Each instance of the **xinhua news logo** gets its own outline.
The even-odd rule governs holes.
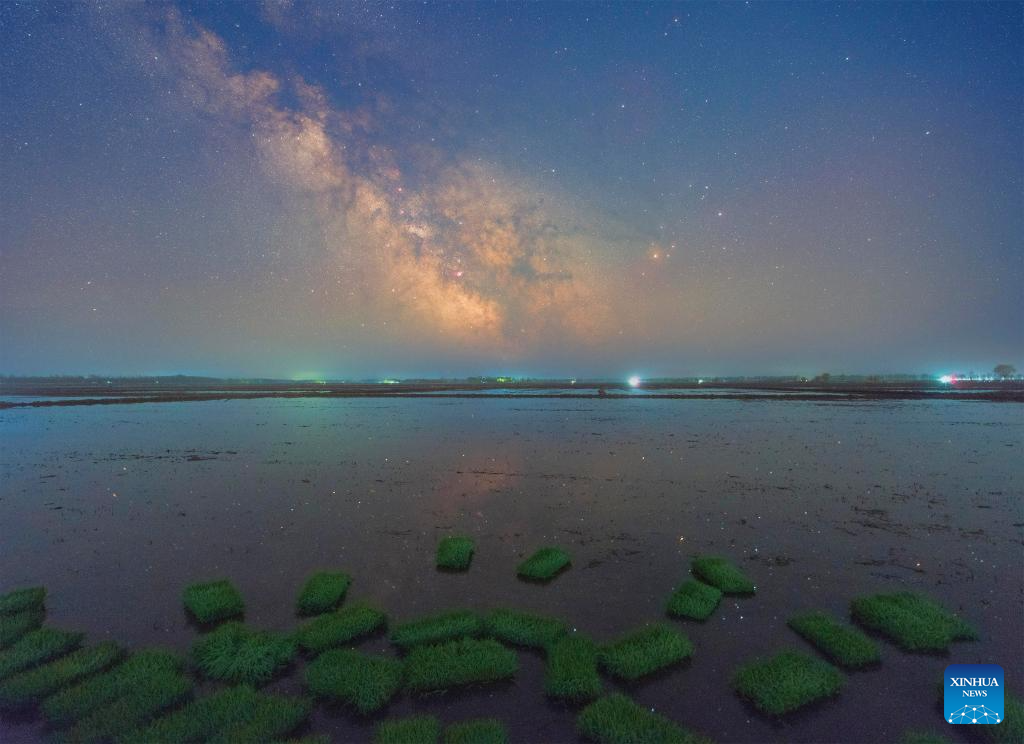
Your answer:
[[[945,671],[944,716],[949,724],[998,724],[1002,722],[1004,711],[1004,675],[1002,666],[992,664],[959,664],[948,666]]]

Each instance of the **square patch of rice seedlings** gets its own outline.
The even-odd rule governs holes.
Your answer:
[[[463,571],[469,568],[475,548],[475,543],[471,538],[463,536],[450,536],[442,539],[439,543],[436,554],[436,568],[453,571]]]
[[[318,653],[332,647],[340,646],[357,638],[371,633],[385,625],[386,617],[384,613],[365,604],[355,604],[346,608],[320,615],[302,625],[296,633],[296,640],[302,648],[313,653]]]
[[[74,683],[87,676],[106,669],[120,659],[123,653],[120,647],[112,642],[104,642],[95,646],[82,648],[56,660],[14,675],[0,683],[0,709],[15,709],[27,707],[39,702],[59,689]]]
[[[898,592],[891,594],[880,594],[855,598],[851,603],[851,613],[855,621],[865,627],[883,634],[907,652],[946,652],[954,640],[975,640],[978,636],[971,626],[933,600],[923,595],[909,592]]]
[[[402,686],[403,664],[400,660],[378,655],[370,655],[351,650],[333,650],[324,653],[308,665],[305,671],[306,684],[313,695],[349,705],[361,714],[371,713],[385,707]]]
[[[715,556],[699,556],[691,562],[691,570],[701,581],[717,588],[725,594],[753,594],[756,590],[754,583],[742,571],[726,558]]]
[[[7,615],[22,612],[28,610],[44,610],[46,591],[44,587],[29,587],[13,590],[0,596],[0,615]]]
[[[351,578],[347,573],[339,572],[320,571],[310,576],[305,583],[297,600],[297,612],[301,615],[313,615],[330,611],[338,607],[342,602],[351,583]]]
[[[444,731],[443,740],[444,744],[507,744],[508,736],[504,726],[500,720],[493,718],[484,718],[465,721],[449,725]]]
[[[438,744],[441,734],[441,725],[437,718],[430,716],[416,716],[407,718],[383,721],[377,728],[373,740],[374,744]]]
[[[582,710],[577,719],[577,730],[586,738],[604,744],[711,744],[708,740],[685,729],[669,719],[640,706],[623,694],[611,694],[592,703]]]
[[[486,634],[505,643],[536,648],[545,648],[567,632],[566,624],[558,619],[511,609],[494,609],[485,618]]]
[[[218,580],[209,582],[192,584],[185,589],[183,595],[183,602],[190,613],[200,624],[210,624],[241,616],[244,612],[244,602],[238,590],[227,580]]]
[[[703,621],[710,617],[720,603],[723,592],[716,587],[691,579],[684,582],[675,589],[668,601],[666,611],[671,616]]]
[[[517,573],[520,578],[541,582],[549,581],[568,567],[571,563],[571,556],[565,551],[558,547],[551,546],[539,549],[532,555],[518,566]]]
[[[27,633],[0,653],[0,679],[4,679],[16,673],[59,657],[77,648],[83,639],[85,634],[46,627],[42,627]]]
[[[675,629],[662,624],[651,624],[601,647],[599,654],[599,661],[602,667],[614,676],[631,682],[649,674],[686,660],[692,655],[693,645],[687,637]]]
[[[417,645],[432,644],[454,639],[479,636],[484,630],[483,621],[477,613],[467,610],[455,610],[432,615],[416,620],[404,622],[393,627],[390,636],[392,643],[406,649]]]
[[[791,712],[817,701],[837,695],[844,682],[843,675],[832,665],[803,653],[792,651],[783,651],[768,659],[759,659],[740,667],[733,679],[733,686],[741,696],[751,701],[760,711],[773,715],[780,715]]]
[[[45,617],[45,611],[40,608],[32,608],[5,615],[0,615],[0,649],[7,648],[29,632],[38,628],[42,625]]]
[[[494,640],[463,639],[432,646],[417,646],[410,651],[406,659],[405,681],[407,689],[418,692],[443,690],[466,685],[499,681],[514,676],[519,664],[515,653]]]
[[[592,640],[580,634],[570,634],[564,636],[549,646],[547,656],[544,680],[545,692],[548,696],[570,702],[581,702],[594,699],[602,693],[603,687],[598,671],[598,648]]]
[[[296,642],[289,636],[274,632],[253,630],[238,622],[230,622],[224,624],[196,641],[193,645],[192,654],[195,665],[203,675],[211,679],[257,686],[265,683],[291,662],[296,652]]]
[[[880,655],[876,644],[862,632],[841,622],[824,612],[810,612],[795,616],[788,621],[789,626],[834,662],[848,668],[859,668],[880,662]]]

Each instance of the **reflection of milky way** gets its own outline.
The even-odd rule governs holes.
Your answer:
[[[576,341],[593,341],[611,316],[588,258],[588,243],[562,214],[542,205],[543,197],[511,182],[494,168],[477,162],[454,162],[436,169],[429,186],[408,189],[393,152],[369,140],[379,110],[338,111],[327,104],[323,91],[298,79],[285,82],[266,72],[233,73],[224,41],[208,31],[189,32],[181,18],[173,12],[158,43],[166,52],[191,104],[230,123],[248,126],[268,176],[306,202],[322,225],[338,276],[358,277],[363,299],[383,315],[396,314],[415,332],[419,329],[441,334],[449,341],[483,342],[498,350],[519,348],[524,343],[567,335]],[[285,89],[299,103],[293,110],[278,103]]]

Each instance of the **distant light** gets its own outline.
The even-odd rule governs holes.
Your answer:
[[[631,376],[628,380],[628,384],[632,387],[639,387],[642,382],[641,378],[638,376]]]
[[[704,380],[702,379],[698,379],[698,384],[703,384],[704,382]]]
[[[956,381],[956,377],[952,375],[944,375],[939,378],[940,382],[944,384],[948,384],[952,383]]]

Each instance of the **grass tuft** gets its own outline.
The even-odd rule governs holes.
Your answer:
[[[526,560],[519,564],[516,572],[520,578],[536,581],[549,581],[571,564],[571,557],[567,552],[557,547],[545,547],[538,550]]]
[[[28,610],[44,610],[46,591],[42,586],[17,589],[0,595],[0,615],[8,615],[22,612]]]
[[[508,737],[504,725],[498,719],[490,718],[484,718],[465,721],[449,725],[444,732],[443,744],[507,744]]]
[[[21,638],[0,653],[0,679],[4,679],[13,674],[64,655],[78,647],[84,637],[83,633],[70,632],[47,627],[43,627],[24,634]]]
[[[383,612],[364,604],[357,604],[343,609],[321,615],[309,621],[299,628],[296,634],[296,639],[301,647],[313,653],[318,653],[332,647],[344,644],[358,637],[371,633],[385,624],[386,618]]]
[[[488,635],[506,643],[537,648],[545,648],[565,634],[567,630],[565,623],[559,619],[508,609],[496,609],[489,613],[485,620],[485,628]]]
[[[811,643],[834,662],[849,668],[858,668],[880,662],[880,656],[877,646],[872,640],[859,631],[840,622],[824,612],[811,612],[792,617],[787,624],[796,632]]]
[[[384,721],[378,726],[373,740],[374,744],[437,744],[441,734],[441,726],[437,718],[430,716],[417,716],[401,719]]]
[[[686,730],[667,718],[640,706],[623,694],[612,694],[589,704],[577,717],[577,729],[583,736],[603,744],[710,744],[706,739]]]
[[[198,640],[193,644],[192,655],[197,668],[208,678],[231,682],[258,685],[265,683],[292,660],[297,649],[293,638],[278,633],[253,630],[238,622],[228,622]]]
[[[950,739],[934,733],[908,730],[904,732],[899,740],[898,744],[954,744]]]
[[[579,634],[569,634],[551,644],[548,650],[544,681],[545,692],[548,696],[572,702],[581,702],[594,699],[601,694],[603,685],[597,670],[598,650],[596,645],[591,639]]]
[[[677,630],[661,624],[653,624],[640,629],[602,647],[599,652],[599,660],[602,667],[615,676],[631,681],[636,680],[648,674],[686,660],[692,655],[693,647],[689,639]]]
[[[1004,704],[1003,719],[1000,724],[980,726],[980,733],[989,741],[999,744],[1019,744],[1024,741],[1024,701],[1004,690]]]
[[[492,682],[512,677],[519,667],[515,653],[493,640],[462,639],[439,645],[414,647],[406,658],[406,685],[410,690],[422,692],[478,683]]]
[[[442,539],[439,543],[436,555],[436,566],[441,569],[452,570],[468,570],[475,548],[474,542],[471,538],[463,536],[450,536]]]
[[[971,626],[933,600],[923,595],[907,592],[898,592],[893,594],[881,594],[855,598],[851,603],[851,614],[856,622],[889,638],[904,650],[912,652],[946,652],[953,640],[975,640],[978,636]]]
[[[753,582],[738,568],[726,558],[715,556],[699,556],[692,561],[691,567],[692,573],[705,583],[715,587],[725,594],[751,594],[755,593],[756,588]]]
[[[244,613],[244,602],[239,592],[227,579],[209,582],[192,584],[185,588],[183,595],[183,602],[190,613],[199,623],[210,624],[240,616]]]
[[[328,572],[324,571],[315,573],[309,577],[303,587],[297,600],[297,612],[301,615],[312,615],[327,612],[334,609],[342,602],[351,583],[351,578],[348,574],[340,572]]]
[[[408,648],[419,645],[432,644],[455,639],[479,636],[484,630],[484,623],[477,613],[467,610],[457,610],[433,615],[396,625],[391,632],[391,642],[403,648]]]
[[[6,648],[13,644],[27,633],[40,627],[45,617],[45,611],[40,608],[30,608],[14,613],[0,616],[0,649]]]
[[[734,688],[742,696],[752,701],[761,711],[774,715],[781,715],[795,710],[816,701],[838,694],[844,682],[842,674],[830,664],[800,652],[783,651],[768,659],[760,659],[740,667],[733,679]]]
[[[218,691],[208,696],[194,700],[180,709],[157,720],[145,727],[118,737],[118,744],[152,744],[156,742],[172,742],[179,744],[194,742],[236,744],[265,741],[275,737],[287,735],[307,719],[312,707],[306,698],[263,694],[247,686],[238,686]]]
[[[339,700],[351,706],[360,713],[367,714],[383,708],[401,688],[404,664],[399,660],[382,656],[373,656],[350,650],[333,650],[323,654],[307,666],[305,675],[307,685],[312,693],[318,696],[334,700]]]
[[[106,669],[120,659],[123,653],[119,646],[112,642],[104,642],[92,647],[77,650],[59,659],[12,676],[0,683],[0,709],[17,709],[35,704],[54,692],[87,676]]]
[[[692,579],[686,581],[676,588],[668,601],[666,609],[669,615],[675,617],[683,617],[696,620],[703,621],[710,617],[719,604],[722,597],[722,591],[714,587]]]

